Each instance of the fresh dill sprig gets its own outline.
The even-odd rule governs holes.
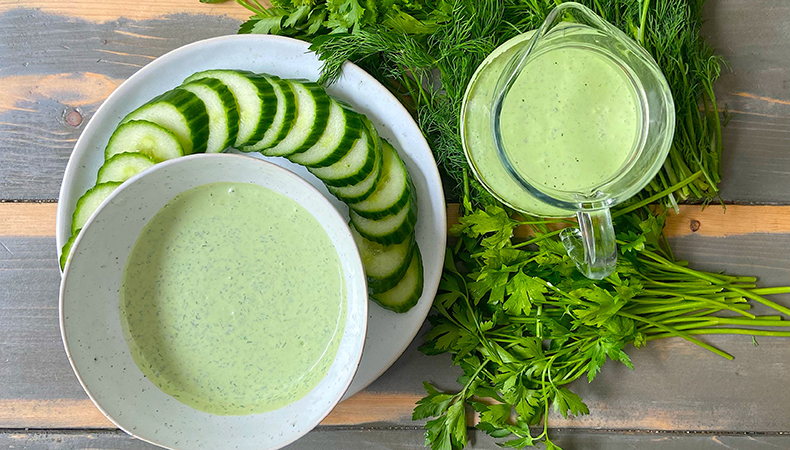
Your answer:
[[[236,0],[256,14],[240,28],[242,33],[268,33],[289,35],[313,42],[313,48],[324,62],[322,81],[330,82],[337,77],[344,61],[353,61],[372,73],[397,95],[411,111],[428,139],[443,174],[457,189],[449,196],[458,200],[461,185],[468,167],[460,142],[458,118],[465,89],[476,68],[491,51],[515,35],[538,27],[560,0],[388,0],[275,1],[268,11],[255,0]],[[676,135],[669,155],[661,171],[636,201],[667,189],[698,172],[704,174],[664,200],[669,207],[685,200],[711,202],[718,194],[717,186],[721,179],[721,138],[722,112],[716,102],[713,86],[721,71],[722,63],[701,35],[702,0],[579,0],[643,45],[656,59],[671,87],[677,110]],[[478,201],[485,201],[486,195],[472,183],[472,197]]]

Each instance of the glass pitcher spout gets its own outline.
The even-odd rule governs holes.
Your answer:
[[[617,254],[616,239],[609,208],[595,210],[583,209],[577,212],[577,217],[579,228],[567,228],[562,231],[560,236],[567,253],[576,265],[578,270],[588,278],[596,280],[604,279],[615,270],[617,262]]]
[[[566,1],[555,7],[527,44],[513,53],[497,79],[490,103],[490,131],[494,150],[503,171],[516,186],[541,203],[577,216],[578,228],[565,229],[560,236],[568,254],[582,274],[594,280],[604,279],[617,269],[616,237],[609,208],[624,202],[642,190],[656,174],[666,158],[672,141],[675,119],[674,104],[668,84],[653,57],[634,40],[581,4]]]

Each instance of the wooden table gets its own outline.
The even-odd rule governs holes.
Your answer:
[[[62,172],[81,129],[102,101],[121,82],[157,56],[198,39],[234,33],[248,13],[236,4],[204,5],[195,0],[0,0],[0,337],[0,448],[59,449],[92,448],[153,449],[117,430],[94,407],[80,387],[66,359],[60,339],[57,309],[59,274],[55,258],[54,217]],[[717,85],[717,98],[729,107],[731,119],[724,132],[726,154],[722,195],[728,204],[726,215],[716,206],[701,213],[697,207],[685,207],[668,228],[677,254],[703,269],[758,275],[763,285],[790,284],[790,2],[786,0],[711,0],[707,8],[706,36],[732,66]],[[608,364],[593,385],[580,380],[573,387],[588,403],[592,414],[571,421],[552,417],[554,439],[566,449],[738,448],[743,449],[790,448],[790,340],[762,338],[756,348],[748,337],[712,337],[707,340],[736,356],[732,363],[680,340],[665,340],[631,352],[636,371]],[[395,365],[368,389],[338,406],[319,428],[290,447],[295,449],[422,448],[422,424],[409,420],[413,403],[422,396],[421,381],[428,380],[451,390],[458,372],[451,368],[448,357],[427,357],[418,353],[419,336]],[[497,448],[482,432],[472,432],[471,448]],[[777,301],[790,306],[790,296],[779,296]],[[691,231],[692,220],[699,221],[696,233]]]

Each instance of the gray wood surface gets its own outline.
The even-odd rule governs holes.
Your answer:
[[[0,201],[56,200],[65,164],[83,126],[101,103],[105,88],[116,85],[156,57],[195,40],[236,32],[239,21],[228,17],[178,14],[163,19],[91,21],[45,13],[36,9],[0,8],[0,61]],[[564,449],[790,449],[790,345],[787,340],[760,338],[756,348],[749,337],[706,337],[706,341],[734,354],[735,361],[725,360],[677,339],[653,342],[644,350],[629,349],[636,371],[609,363],[593,385],[580,380],[571,387],[590,405],[591,415],[567,423],[551,418],[556,427],[552,435]],[[704,33],[730,65],[715,88],[719,100],[730,108],[730,122],[724,131],[725,156],[722,198],[737,203],[790,204],[790,0],[709,0]],[[54,237],[6,237],[0,229],[0,401],[25,400],[38,401],[87,400],[68,363],[60,339],[57,314],[59,275],[55,259]],[[790,284],[790,234],[713,237],[690,236],[673,240],[675,251],[701,269],[759,276],[763,285]],[[320,427],[289,449],[423,448],[422,432],[406,411],[354,427]],[[25,430],[24,419],[0,423],[0,449],[151,449],[156,448],[114,430]],[[390,370],[366,391],[373,394],[421,395],[421,382],[427,379],[448,390],[454,390],[456,373],[446,356],[428,357],[418,353],[419,337]],[[84,119],[76,128],[62,120],[63,112],[78,108]],[[471,448],[497,448],[492,440],[474,431]],[[776,297],[779,302],[790,307],[790,296]]]
[[[790,448],[790,436],[753,434],[748,435],[663,433],[617,433],[559,429],[551,434],[552,439],[565,450],[726,450],[735,449],[766,450],[782,450]],[[290,450],[354,450],[358,449],[377,450],[394,450],[423,449],[423,431],[414,429],[341,429],[320,427],[285,449]],[[119,431],[86,432],[82,431],[66,432],[45,432],[37,431],[0,432],[0,448],[20,450],[46,450],[56,448],[60,450],[94,449],[99,450],[154,450],[159,448],[128,436]],[[469,449],[498,449],[493,439],[478,431],[471,431]]]
[[[760,338],[755,348],[749,336],[712,336],[705,340],[735,355],[735,361],[729,361],[678,339],[653,342],[643,350],[629,349],[636,371],[609,362],[593,385],[581,380],[571,386],[588,402],[592,414],[571,422],[554,422],[559,425],[587,428],[663,430],[714,430],[748,432],[790,432],[790,344],[786,339]],[[87,400],[71,370],[63,350],[58,327],[57,300],[59,276],[55,261],[54,238],[3,238],[0,250],[0,321],[0,399]],[[724,238],[691,236],[673,239],[679,257],[691,259],[698,268],[757,275],[765,285],[787,284],[790,279],[790,235],[753,235]],[[458,372],[451,368],[447,356],[427,357],[416,350],[422,339],[418,338],[390,370],[367,389],[369,393],[422,395],[421,381],[428,380],[447,390],[453,390]],[[368,425],[383,426],[413,426],[406,410]],[[790,306],[790,295],[774,296],[779,303]],[[21,426],[17,422],[0,426]]]
[[[185,44],[204,38],[235,33],[239,22],[231,18],[202,15],[174,15],[165,20],[132,21],[125,19],[97,23],[54,15],[31,9],[14,9],[0,14],[0,84],[5,77],[26,77],[31,89],[15,90],[18,99],[11,110],[0,109],[0,200],[56,200],[66,162],[80,130],[63,122],[61,115],[78,103],[86,121],[101,103],[84,94],[85,81],[81,81],[80,73],[96,74],[118,83],[156,57]],[[708,19],[704,32],[730,65],[732,71],[724,73],[716,88],[719,99],[730,107],[732,115],[724,136],[727,155],[722,196],[727,201],[765,203],[790,202],[790,54],[785,43],[790,42],[790,4],[785,0],[711,0],[707,8]],[[43,77],[60,75],[66,90],[38,89]],[[69,76],[75,80],[71,92],[68,88]]]
[[[703,31],[711,44],[728,64],[716,86],[717,99],[729,109],[731,119],[722,132],[726,157],[724,161],[721,195],[727,201],[758,203],[790,202],[790,45],[790,3],[786,0],[709,0],[706,9],[706,21]]]

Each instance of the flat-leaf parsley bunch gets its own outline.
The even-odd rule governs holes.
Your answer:
[[[764,296],[790,292],[790,288],[756,288],[754,277],[736,277],[691,270],[684,261],[675,261],[663,235],[664,216],[644,207],[616,215],[615,225],[620,253],[616,271],[601,282],[587,279],[578,272],[557,237],[563,222],[516,216],[494,203],[475,209],[467,198],[460,224],[451,230],[458,240],[448,251],[438,294],[430,320],[433,326],[420,350],[430,355],[449,352],[465,374],[458,380],[463,387],[458,393],[446,394],[425,383],[427,395],[414,410],[413,419],[435,418],[427,422],[427,441],[434,450],[462,449],[466,442],[465,404],[479,412],[478,428],[497,438],[509,438],[500,445],[520,449],[542,441],[548,449],[559,448],[549,439],[547,418],[550,408],[564,416],[588,414],[588,407],[567,386],[581,376],[592,382],[607,359],[633,368],[625,347],[632,345],[638,349],[653,340],[677,336],[728,359],[732,356],[694,337],[707,334],[736,334],[790,337],[790,332],[779,329],[790,325],[780,314],[789,315],[789,310]],[[775,310],[778,314],[757,316],[749,312],[751,299]],[[516,227],[529,228],[530,237],[520,241],[513,238]],[[542,423],[544,428],[536,435],[530,428]]]

